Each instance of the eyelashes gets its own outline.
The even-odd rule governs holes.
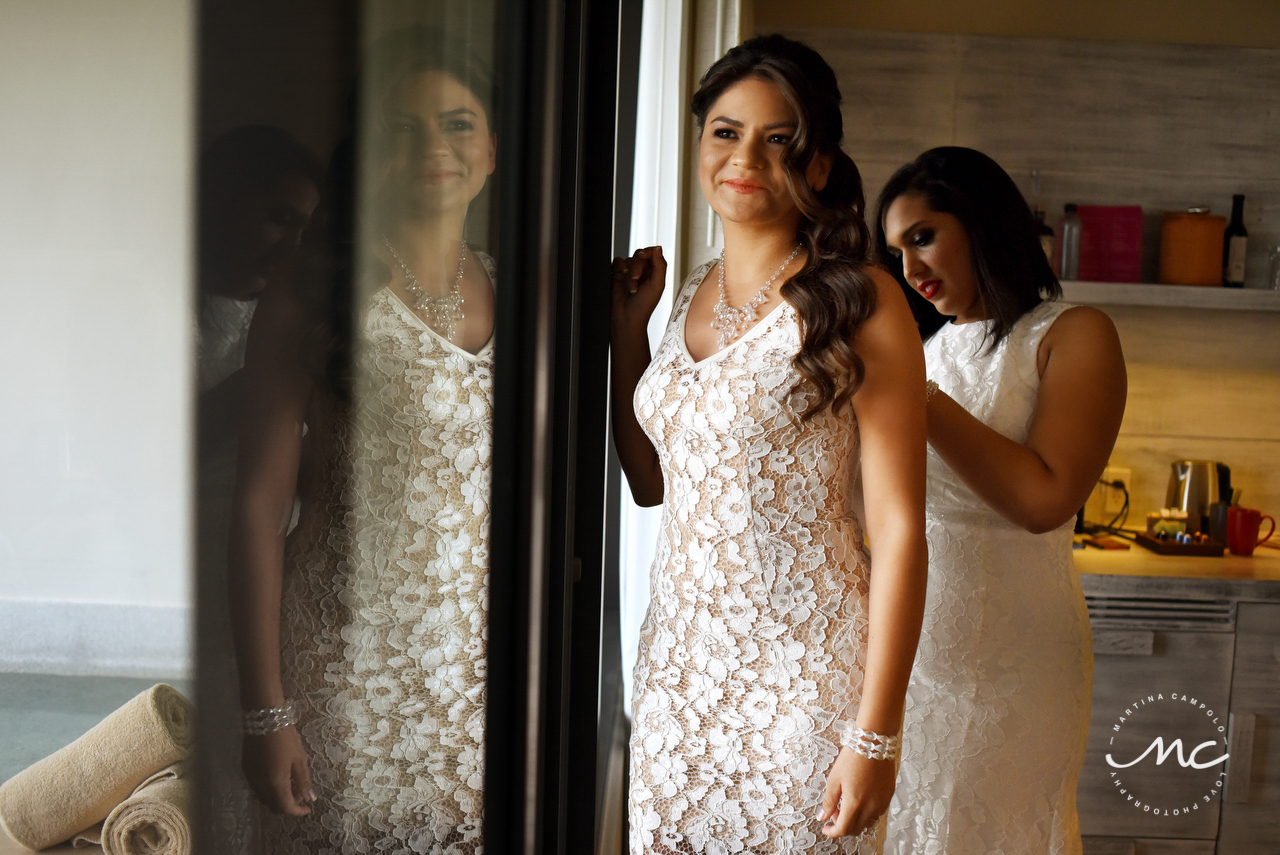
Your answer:
[[[932,229],[922,229],[911,236],[911,241],[913,246],[920,248],[930,245],[933,241],[935,233]]]
[[[720,127],[712,130],[711,134],[715,139],[730,140],[738,139],[738,134],[735,129],[726,127]],[[765,140],[770,143],[784,146],[790,143],[792,139],[791,135],[775,133],[768,136]]]

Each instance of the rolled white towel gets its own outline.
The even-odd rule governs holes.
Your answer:
[[[183,695],[168,685],[157,684],[119,708],[74,742],[42,760],[0,785],[0,823],[15,842],[36,851],[66,840],[104,820],[148,779],[188,756],[194,737],[192,707]]]

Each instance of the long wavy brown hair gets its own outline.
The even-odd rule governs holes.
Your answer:
[[[779,289],[798,314],[802,343],[792,362],[800,376],[818,392],[800,417],[807,421],[828,406],[837,411],[850,400],[864,379],[865,366],[852,345],[858,328],[876,309],[875,288],[868,271],[872,255],[861,176],[852,159],[839,148],[844,133],[837,76],[823,58],[807,45],[780,35],[757,36],[732,49],[707,70],[690,104],[701,133],[711,107],[726,90],[744,79],[755,76],[775,84],[799,116],[797,128],[782,157],[788,188],[802,216],[796,238],[808,251],[807,263]],[[815,156],[831,157],[831,170],[823,190],[815,191],[806,180],[806,171]]]

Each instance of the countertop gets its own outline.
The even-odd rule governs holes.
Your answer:
[[[1128,550],[1103,550],[1087,546],[1073,552],[1076,571],[1087,574],[1267,581],[1280,581],[1280,550],[1258,547],[1251,557],[1242,557],[1227,553],[1221,557],[1161,556],[1135,544]]]
[[[1280,602],[1280,551],[1259,546],[1252,557],[1240,557],[1228,553],[1222,557],[1161,556],[1135,544],[1128,550],[1102,550],[1091,547],[1073,551],[1074,564],[1081,577],[1082,586],[1087,595],[1129,595],[1187,597],[1228,597],[1240,600]]]

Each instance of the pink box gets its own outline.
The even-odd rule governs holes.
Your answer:
[[[1141,258],[1143,223],[1141,206],[1109,206],[1079,205],[1077,211],[1082,226],[1078,277],[1082,281],[1115,282],[1139,282],[1141,274]]]

